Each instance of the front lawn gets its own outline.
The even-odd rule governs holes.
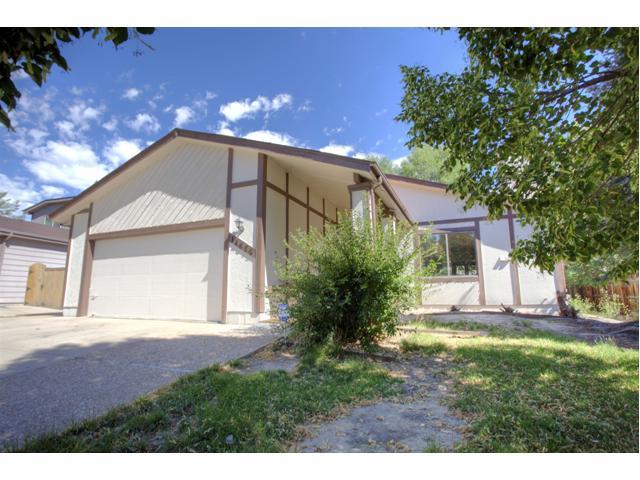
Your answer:
[[[143,397],[131,405],[115,409],[102,417],[84,422],[60,434],[50,434],[27,442],[20,451],[37,452],[280,452],[294,438],[296,426],[313,416],[331,414],[336,407],[395,393],[398,381],[371,362],[360,360],[336,361],[317,356],[303,364],[295,375],[274,371],[243,375],[214,366],[185,377],[152,395]]]
[[[449,373],[456,380],[450,406],[459,410],[471,424],[471,435],[458,450],[484,452],[638,452],[638,354],[636,350],[623,349],[609,343],[590,345],[583,342],[538,331],[510,332],[493,326],[487,336],[448,336],[441,333],[450,330],[478,330],[478,324],[458,323],[452,326],[431,321],[428,325],[414,324],[419,330],[401,340],[401,348],[406,352],[416,352],[431,356],[438,355],[449,360],[453,366]],[[438,332],[420,332],[420,328],[438,329]]]

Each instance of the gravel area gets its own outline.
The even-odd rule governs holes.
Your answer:
[[[102,414],[118,405],[128,403],[182,376],[212,364],[221,364],[249,354],[272,341],[277,333],[265,326],[243,326],[198,322],[81,318],[31,314],[18,317],[0,318],[0,450],[11,445],[19,445],[24,438],[52,431],[59,431],[78,421]]]

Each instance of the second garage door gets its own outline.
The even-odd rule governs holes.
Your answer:
[[[219,228],[114,239],[97,240],[95,244],[89,298],[89,315],[109,317],[208,320],[221,320],[221,310],[223,246],[223,230]]]

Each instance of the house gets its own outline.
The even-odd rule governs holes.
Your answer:
[[[38,203],[23,210],[24,213],[30,215],[32,222],[51,226],[60,227],[61,225],[51,220],[50,215],[64,205],[70,201],[73,197],[62,197],[58,198],[46,199]]]
[[[54,227],[41,223],[0,216],[0,303],[24,303],[29,267],[35,263],[41,263],[51,268],[64,267],[67,254],[67,248],[69,232],[67,228]],[[58,207],[62,204],[58,203]]]
[[[508,218],[494,225],[482,219],[481,211],[460,212],[458,202],[441,188],[383,174],[375,162],[305,149],[207,133],[176,129],[100,180],[51,215],[53,222],[71,225],[64,303],[64,315],[146,318],[194,319],[248,324],[269,317],[269,304],[262,293],[278,281],[274,263],[292,253],[284,247],[292,232],[319,229],[336,220],[338,213],[353,210],[366,214],[381,204],[387,221],[419,221],[425,225],[435,220],[445,237],[461,228],[473,228],[476,269],[469,258],[464,265],[447,265],[447,272],[433,281],[438,286],[437,302],[495,305],[501,303],[518,304],[515,294],[510,290],[512,270],[507,259],[511,241]],[[520,292],[527,292],[519,303],[545,308],[554,307],[555,286],[551,279],[530,269],[518,267]],[[529,287],[537,291],[534,303]],[[527,234],[514,226],[516,235]]]

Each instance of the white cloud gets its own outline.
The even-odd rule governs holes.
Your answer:
[[[397,167],[401,165],[409,158],[407,156],[403,156],[393,160],[392,161],[393,166]]]
[[[43,197],[37,189],[34,182],[22,177],[9,178],[6,174],[0,173],[0,192],[7,192],[7,196],[13,200],[19,202],[19,210],[23,209],[39,201]],[[15,211],[16,215],[17,214],[22,212]]]
[[[104,176],[108,171],[107,167],[99,161],[97,156],[89,145],[82,143],[72,142],[49,141],[44,145],[33,148],[27,157],[23,162],[24,166],[40,180],[44,182],[68,186],[77,189],[84,189]]]
[[[114,167],[118,166],[133,157],[143,149],[142,145],[138,139],[124,140],[126,139],[115,139],[107,145],[103,151],[104,156]]]
[[[298,107],[297,111],[300,112],[307,112],[313,110],[312,105],[311,107],[311,102],[310,100],[306,100]]]
[[[19,69],[12,72],[11,72],[10,76],[13,81],[21,80],[29,78],[29,75],[23,69]]]
[[[252,100],[248,98],[240,101],[234,101],[220,106],[219,113],[225,117],[226,121],[231,122],[235,122],[245,118],[253,118],[258,113],[262,111],[267,116],[271,113],[292,105],[294,99],[290,94],[284,93],[276,95],[272,100],[263,96],[259,96]]]
[[[271,143],[293,146],[297,145],[298,143],[294,138],[287,134],[280,133],[267,130],[259,130],[251,132],[243,137],[247,139]]]
[[[195,114],[194,110],[190,107],[186,106],[177,107],[174,112],[175,116],[174,125],[179,128],[194,120]]]
[[[106,108],[102,106],[96,108],[81,101],[68,108],[68,118],[79,130],[85,130],[89,128],[90,122],[98,120]]]
[[[323,127],[323,132],[326,136],[330,136],[342,133],[345,130],[344,127],[339,127],[333,128]]]
[[[235,130],[231,128],[230,127],[229,123],[225,121],[220,121],[218,124],[218,129],[217,127],[216,133],[223,135],[232,136],[237,136]]]
[[[116,130],[118,125],[118,119],[114,117],[110,117],[112,118],[108,121],[102,124],[102,127],[108,131],[112,131],[111,132]]]
[[[379,117],[387,113],[387,109],[385,108],[384,108],[380,110],[376,112],[375,111],[375,116],[378,117]]]
[[[78,135],[78,131],[73,123],[67,120],[63,120],[55,123],[55,127],[58,131],[61,136],[69,139],[74,138]]]
[[[135,100],[141,93],[140,89],[134,88],[129,88],[123,92],[122,98],[124,98],[128,100]]]
[[[206,101],[211,100],[217,97],[217,94],[213,92],[207,91],[205,93],[205,99],[208,100]]]
[[[335,154],[337,155],[348,156],[354,151],[354,147],[349,145],[342,145],[331,143],[324,147],[320,148],[321,153],[322,152]]]
[[[152,115],[147,113],[138,113],[134,119],[127,120],[125,123],[132,129],[136,131],[144,131],[148,133],[153,133],[157,132],[160,128],[160,124],[156,118]]]
[[[49,185],[41,185],[41,191],[42,195],[46,198],[51,198],[62,197],[66,195],[66,190],[61,187]]]

